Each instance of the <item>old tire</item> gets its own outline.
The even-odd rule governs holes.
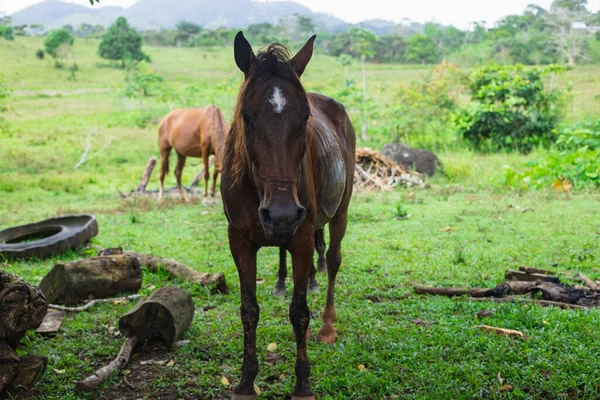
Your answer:
[[[82,215],[72,215],[50,219],[36,223],[10,228],[0,232],[0,258],[4,257],[9,259],[34,257],[43,258],[64,253],[69,250],[76,249],[98,234],[98,224],[94,215],[84,214]]]

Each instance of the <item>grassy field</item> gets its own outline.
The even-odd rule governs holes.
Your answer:
[[[491,287],[502,281],[504,270],[525,265],[573,273],[582,272],[594,279],[600,278],[600,192],[581,190],[569,195],[551,190],[521,193],[498,188],[489,182],[507,164],[517,166],[544,154],[482,156],[460,150],[440,154],[447,175],[433,179],[431,190],[356,194],[351,205],[349,230],[343,245],[343,261],[336,298],[338,306],[338,342],[332,348],[310,340],[308,350],[312,366],[311,382],[320,399],[600,399],[600,329],[600,315],[595,311],[569,311],[525,305],[468,302],[441,298],[424,298],[413,294],[412,285]],[[139,127],[139,104],[122,97],[125,71],[111,67],[96,56],[97,41],[78,40],[73,57],[80,67],[77,82],[67,82],[68,72],[54,69],[49,60],[39,61],[33,55],[41,46],[40,39],[19,38],[14,42],[0,41],[0,76],[15,90],[7,117],[12,132],[0,137],[0,229],[60,214],[91,211],[99,217],[100,233],[93,242],[104,247],[116,246],[177,260],[204,272],[225,272],[231,293],[213,296],[210,291],[145,270],[142,296],[163,285],[177,285],[191,292],[198,310],[191,328],[181,337],[191,343],[167,352],[153,348],[135,354],[125,374],[138,390],[129,389],[120,373],[90,395],[73,393],[73,384],[115,356],[124,339],[110,332],[130,304],[103,304],[87,312],[69,315],[59,334],[51,339],[28,333],[20,353],[48,355],[50,367],[33,392],[12,394],[15,398],[72,399],[158,398],[163,399],[226,399],[239,380],[242,350],[242,328],[239,316],[239,285],[226,240],[226,221],[220,207],[203,207],[197,199],[187,205],[171,199],[161,207],[152,200],[125,201],[118,196],[136,187],[147,158],[158,153],[155,126]],[[287,315],[289,300],[269,296],[276,279],[277,250],[264,248],[259,255],[259,300],[262,312],[258,330],[258,349],[261,366],[257,382],[265,399],[284,399],[293,389],[294,344]],[[230,49],[215,50],[147,48],[155,66],[175,89],[193,83],[201,88],[202,103],[216,102],[228,116],[235,100],[235,83],[240,81]],[[426,74],[430,68],[369,64],[369,92],[383,104],[389,100],[397,86]],[[600,92],[599,67],[582,67],[569,72],[563,84],[572,81],[575,102],[571,105],[569,118],[576,119],[598,112],[593,97]],[[311,90],[327,89],[344,74],[332,58],[317,56],[309,66],[304,81]],[[0,262],[1,267],[37,284],[59,258],[18,262]],[[80,140],[97,127],[99,133],[93,148],[98,151],[110,138],[110,146],[75,171],[82,152]],[[486,334],[472,328],[481,323],[522,331],[528,338],[519,340]],[[323,293],[310,295],[309,304],[317,317],[311,321],[313,333],[318,330],[325,297]],[[264,364],[268,344],[277,342],[282,361],[272,365]],[[183,175],[188,183],[200,169],[200,160],[190,159]],[[141,366],[141,359],[173,360],[172,366]],[[64,261],[90,255],[85,249],[59,257]],[[484,308],[493,311],[491,318],[482,320],[474,316]],[[399,207],[411,215],[407,220],[395,219]],[[148,103],[149,109],[168,112],[168,106]],[[414,319],[435,323],[430,326],[415,325]],[[156,175],[148,188],[158,187]],[[224,376],[232,385],[223,385]]]

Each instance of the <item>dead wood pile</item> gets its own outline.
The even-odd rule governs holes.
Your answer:
[[[424,188],[429,187],[425,181],[422,174],[413,171],[409,171],[403,166],[399,165],[381,153],[368,148],[358,148],[356,151],[354,181],[355,189],[359,191],[363,190],[367,191],[374,190],[379,190],[388,191],[397,186]]]

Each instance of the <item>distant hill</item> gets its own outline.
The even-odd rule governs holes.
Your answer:
[[[251,24],[266,22],[275,24],[282,18],[296,14],[312,17],[316,25],[323,29],[334,32],[343,30],[347,24],[334,16],[313,12],[308,8],[298,3],[291,1],[257,2],[250,0],[140,0],[129,8],[113,7],[98,7],[92,8],[56,0],[48,0],[33,5],[11,15],[15,25],[26,24],[42,24],[47,30],[68,24],[76,26],[82,23],[108,25],[121,15],[126,17],[134,27],[144,30],[150,29],[173,28],[180,21],[184,20],[193,22],[210,29],[221,27],[237,27],[244,28]]]

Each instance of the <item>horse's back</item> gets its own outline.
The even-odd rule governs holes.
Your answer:
[[[341,208],[347,207],[351,195],[354,170],[355,132],[343,105],[335,100],[326,96],[314,93],[309,93],[309,97],[313,114],[311,156],[313,163],[317,208],[317,215],[316,230],[331,220]]]

